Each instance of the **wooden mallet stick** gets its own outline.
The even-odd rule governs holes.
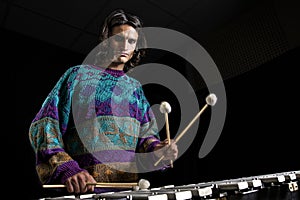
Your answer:
[[[211,94],[206,97],[206,103],[203,107],[192,120],[179,135],[175,138],[174,143],[177,143],[184,135],[187,131],[200,116],[209,105],[212,106],[214,106],[217,100],[217,98],[215,94]],[[156,166],[161,162],[161,161],[164,157],[164,155],[153,165]]]
[[[131,188],[139,185],[140,184],[133,182],[135,183],[105,183],[100,182],[96,183],[87,183],[87,185],[94,185],[95,187],[108,188]],[[64,188],[67,186],[63,184],[52,184],[50,185],[43,185],[43,188]]]
[[[94,185],[95,187],[110,188],[132,188],[135,190],[141,189],[142,190],[148,189],[150,187],[150,183],[148,180],[144,179],[140,179],[138,183],[134,182],[128,183],[108,183],[104,182],[92,183],[87,183],[87,185]],[[43,188],[64,188],[67,186],[63,184],[54,184],[52,185],[43,185]]]
[[[172,112],[171,111],[171,107],[169,103],[165,101],[163,101],[160,106],[160,110],[162,114],[163,113],[165,117],[166,127],[166,134],[169,146],[171,144],[171,140],[170,135],[169,126],[168,113]],[[173,160],[170,160],[170,165],[172,169],[173,167]]]

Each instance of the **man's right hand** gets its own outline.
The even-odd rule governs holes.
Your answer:
[[[88,192],[93,192],[94,190],[94,185],[87,185],[87,183],[96,183],[95,179],[86,171],[81,171],[83,172],[78,173],[67,179],[65,184],[67,188],[67,191],[70,193],[80,194]]]

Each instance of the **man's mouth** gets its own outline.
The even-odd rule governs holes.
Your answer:
[[[126,57],[130,54],[123,52],[119,55],[122,57]]]

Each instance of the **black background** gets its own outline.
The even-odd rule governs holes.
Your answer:
[[[198,159],[198,153],[209,122],[210,112],[209,110],[203,114],[197,135],[190,148],[174,164],[174,168],[163,172],[154,172],[142,175],[151,181],[151,187],[173,184],[177,185],[235,178],[298,170],[300,165],[298,136],[299,130],[299,94],[299,84],[298,69],[300,65],[300,51],[296,36],[288,40],[290,46],[289,50],[274,58],[263,63],[248,71],[224,80],[227,98],[227,108],[226,119],[221,136],[213,150],[204,158]],[[38,183],[38,179],[35,173],[34,155],[29,143],[28,132],[31,121],[38,111],[47,95],[58,79],[67,68],[81,63],[85,56],[2,28],[1,33],[2,64],[4,83],[3,88],[2,99],[9,101],[2,105],[7,114],[6,119],[9,123],[3,123],[3,131],[4,139],[2,143],[3,148],[2,173],[10,176],[7,191],[13,191],[13,195],[21,195],[23,199],[33,199],[42,196],[42,191]],[[145,87],[145,92],[151,103],[158,103],[163,98],[168,101],[176,104],[172,94],[163,88],[154,85]],[[185,63],[172,55],[166,55],[155,61],[175,66]],[[179,122],[180,113],[173,109],[170,115],[170,122]],[[197,91],[201,106],[207,93],[206,88]],[[178,128],[178,123],[170,124],[171,133]]]

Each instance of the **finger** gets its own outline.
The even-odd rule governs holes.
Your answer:
[[[87,185],[86,183],[97,183],[95,180],[88,172],[84,171],[83,173],[85,182],[84,184],[85,184],[85,190],[86,188],[85,192],[88,191],[93,192],[94,190],[95,185]]]
[[[72,177],[71,184],[72,184],[74,189],[74,193],[78,194],[82,191],[80,191],[80,186],[78,182],[77,177],[73,178]]]
[[[79,175],[78,178],[79,192],[80,193],[85,193],[87,191],[86,178],[84,175]]]
[[[86,185],[86,190],[90,192],[93,192],[94,190],[94,185]]]
[[[73,184],[72,186],[71,179],[70,179],[68,180],[67,180],[65,184],[68,192],[71,193],[75,192],[74,191]]]
[[[173,160],[175,160],[177,158],[178,154],[178,150],[176,146],[174,147],[171,146],[166,153],[166,158]]]
[[[81,192],[84,193],[86,193],[88,191],[93,192],[94,190],[94,185],[87,185],[87,183],[98,183],[95,180],[88,172],[84,171],[79,174],[79,175]]]
[[[161,140],[161,144],[164,146],[168,144],[168,140],[166,139],[162,141]]]
[[[68,179],[67,180],[65,184],[67,185],[67,191],[70,193],[80,193],[80,188],[77,180],[77,176],[75,176],[77,175],[73,176]]]
[[[171,148],[174,152],[178,152],[178,148],[177,144],[173,143],[170,145],[170,150]]]
[[[87,191],[92,192],[94,191],[94,187],[96,186],[93,185],[87,185]],[[90,175],[89,176],[87,182],[92,183],[97,183],[94,178]]]

